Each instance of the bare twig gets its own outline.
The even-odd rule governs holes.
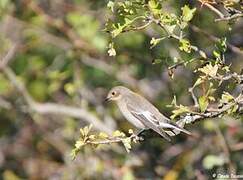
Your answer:
[[[223,17],[215,19],[215,22],[224,21],[229,21],[234,19],[241,18],[243,17],[243,13],[238,13],[230,16],[224,17]]]
[[[110,137],[108,139],[104,140],[91,141],[89,140],[84,143],[88,144],[95,145],[103,144],[107,144],[116,143],[123,142],[124,138],[124,137]],[[136,134],[133,134],[128,137],[125,137],[126,138],[130,139],[131,141],[135,140],[133,141],[140,141],[144,140],[142,138],[137,136]]]
[[[199,104],[197,98],[194,93],[194,87],[191,87],[191,89],[190,87],[188,91],[191,93],[192,98],[194,102],[194,105],[197,109],[199,106]]]
[[[127,29],[122,30],[123,34],[125,32],[137,31],[142,30],[148,27],[152,22],[151,20],[148,20],[146,23],[140,26],[134,27]],[[109,33],[111,32],[109,31],[105,31]]]
[[[190,26],[192,29],[194,31],[202,34],[206,36],[205,37],[209,38],[210,40],[214,42],[217,42],[221,39],[217,37],[198,27],[194,25],[190,24]],[[226,42],[228,47],[229,47],[230,50],[240,55],[243,55],[243,51],[238,47],[235,46],[228,42]]]
[[[95,128],[99,130],[104,131],[110,134],[113,130],[107,126],[103,123],[95,116],[91,114],[91,113],[84,109],[53,103],[41,103],[35,102],[29,94],[24,85],[19,81],[14,73],[10,68],[6,67],[3,70],[4,73],[8,78],[14,87],[22,94],[28,105],[30,109],[37,113],[42,114],[51,114],[64,115],[82,119],[88,123],[89,123],[93,124]]]
[[[17,48],[17,44],[13,44],[9,51],[7,53],[3,58],[2,60],[1,58],[0,65],[0,69],[4,68],[9,62],[13,57],[15,55]]]
[[[206,7],[216,14],[221,18],[224,18],[224,14],[219,11],[219,10],[210,4],[202,0],[198,0],[202,5],[203,7],[205,4]]]
[[[177,67],[191,63],[196,60],[198,60],[198,58],[192,58],[192,59],[185,61],[181,61],[172,65],[168,67],[168,70],[172,70],[177,68]]]
[[[185,116],[180,119],[179,121],[183,121],[186,123],[184,124],[189,124],[194,123],[201,120],[209,118],[213,118],[218,117],[224,114],[229,110],[233,108],[235,105],[240,105],[242,101],[243,97],[243,96],[241,93],[239,96],[235,98],[234,102],[230,103],[226,105],[222,108],[210,110],[209,109],[204,113],[196,113],[198,112],[193,113],[189,113]],[[240,112],[242,107],[238,106],[237,111]]]
[[[213,78],[221,81],[220,82],[220,83],[224,81],[226,81],[232,79],[236,80],[238,83],[242,83],[243,81],[243,75],[240,75],[234,72],[232,73],[230,73],[224,76],[222,75],[218,75]]]
[[[173,33],[170,33],[166,27],[161,20],[157,19],[155,19],[152,17],[147,18],[150,20],[161,27],[167,34],[170,38],[176,39],[177,41],[181,41],[181,37]],[[197,47],[198,46],[193,45],[189,46],[191,47],[191,49],[198,53],[203,59],[207,59],[207,56],[205,52]]]
[[[218,137],[219,137],[222,148],[227,159],[228,167],[228,173],[231,174],[236,174],[236,170],[233,163],[231,159],[230,150],[225,138],[224,137],[218,125],[215,125],[216,128],[215,129],[216,132]]]

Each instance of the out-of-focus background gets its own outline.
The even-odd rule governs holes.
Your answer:
[[[107,1],[95,0],[0,0],[0,57],[5,64],[0,73],[0,175],[2,179],[10,180],[25,179],[156,179],[163,177],[170,179],[209,179],[216,174],[227,174],[229,169],[234,169],[236,174],[243,174],[243,136],[242,117],[226,117],[201,121],[185,128],[198,135],[198,139],[181,135],[173,137],[173,141],[169,143],[152,133],[147,133],[146,140],[133,146],[131,152],[127,153],[122,145],[116,144],[100,146],[97,150],[86,146],[83,151],[79,153],[74,161],[70,159],[70,154],[79,135],[79,129],[86,125],[93,124],[93,131],[109,133],[117,129],[126,132],[132,127],[124,118],[113,103],[104,104],[103,101],[110,88],[116,85],[123,85],[136,91],[147,98],[166,115],[170,117],[172,109],[166,105],[170,104],[176,94],[178,104],[192,105],[193,101],[188,91],[196,78],[191,66],[176,68],[173,80],[169,77],[167,67],[172,64],[170,59],[177,57],[179,59],[185,57],[178,49],[178,45],[171,39],[163,41],[157,48],[149,49],[151,37],[159,35],[160,30],[150,27],[141,31],[122,34],[116,38],[116,57],[108,57],[107,50],[110,38],[104,30],[106,20],[111,16],[107,8]],[[166,1],[166,10],[180,14],[181,7],[187,4],[198,9],[186,33],[191,42],[210,54],[218,38],[225,37],[232,47],[226,51],[225,58],[227,63],[231,65],[232,70],[239,73],[243,67],[243,53],[241,49],[243,44],[243,22],[241,18],[232,25],[225,21],[215,23],[216,14],[198,1]],[[217,89],[216,95],[226,91],[237,94],[243,87],[230,86],[226,84]],[[163,63],[152,63],[155,58],[163,59]]]

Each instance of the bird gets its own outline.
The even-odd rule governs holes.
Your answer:
[[[179,126],[161,113],[157,108],[146,99],[140,95],[127,88],[123,86],[115,86],[109,91],[107,96],[106,97],[105,101],[114,101],[117,105],[124,117],[132,124],[137,128],[141,130],[140,132],[145,131],[143,130],[151,129],[157,133],[168,141],[171,141],[170,136],[176,135],[180,133],[181,132],[191,135],[191,133],[185,129]]]

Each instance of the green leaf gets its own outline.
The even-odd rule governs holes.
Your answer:
[[[150,42],[151,46],[150,48],[152,48],[156,46],[159,42],[165,39],[165,37],[161,38],[157,38],[157,39],[153,37]]]
[[[118,130],[115,131],[111,134],[115,137],[125,137],[126,135],[122,132]]]
[[[38,79],[39,80],[32,81],[29,85],[28,87],[29,91],[34,98],[40,101],[44,101],[45,100],[47,96],[47,92],[46,90],[48,89],[48,85],[47,82],[46,82],[42,80]]]
[[[216,48],[222,53],[224,53],[225,52],[227,48],[227,43],[226,45],[227,40],[225,36],[224,38],[221,38],[216,44]]]
[[[214,49],[213,54],[215,58],[220,58],[220,53],[216,50],[215,51]]]
[[[196,8],[190,9],[190,7],[186,5],[183,7],[182,8],[182,19],[183,21],[188,22],[192,19],[196,11]]]
[[[88,125],[90,126],[85,126],[85,127],[80,129],[81,136],[84,138],[88,135],[92,127],[92,124]]]
[[[75,144],[75,148],[81,149],[80,148],[85,145],[84,141],[80,140],[78,142],[77,140]]]
[[[152,62],[152,64],[159,64],[163,61],[160,59],[154,59]]]
[[[106,133],[102,132],[100,132],[98,136],[99,138],[104,139],[108,138],[108,135]]]
[[[180,40],[180,44],[179,49],[182,51],[186,51],[184,52],[190,53],[191,51],[191,46],[190,42],[186,39],[182,39]]]
[[[176,107],[178,108],[172,111],[173,115],[170,117],[173,119],[178,116],[183,114],[186,113],[190,112],[190,109],[188,107],[181,105],[178,107]]]
[[[150,10],[154,16],[158,16],[161,12],[161,7],[162,9],[161,3],[160,5],[159,1],[155,0],[149,0],[148,5]]]
[[[76,91],[75,85],[72,83],[67,83],[64,85],[64,89],[69,95],[73,95]]]
[[[221,99],[220,100],[221,105],[222,104],[226,104],[233,101],[234,99],[234,97],[230,94],[228,92],[224,92],[222,95]]]
[[[209,104],[209,100],[206,96],[202,96],[200,97],[199,98],[199,104],[200,110],[201,112],[205,112],[205,111],[207,108]]]

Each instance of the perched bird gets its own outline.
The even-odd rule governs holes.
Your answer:
[[[125,117],[128,121],[138,128],[142,130],[147,129],[151,129],[159,134],[167,140],[170,141],[170,136],[177,134],[179,133],[177,132],[183,132],[190,135],[191,133],[188,131],[179,126],[168,118],[163,115],[158,109],[147,100],[143,97],[127,88],[122,86],[116,86],[111,89],[108,94],[106,98],[106,101],[111,101],[109,100],[115,101],[119,108],[121,112]]]

